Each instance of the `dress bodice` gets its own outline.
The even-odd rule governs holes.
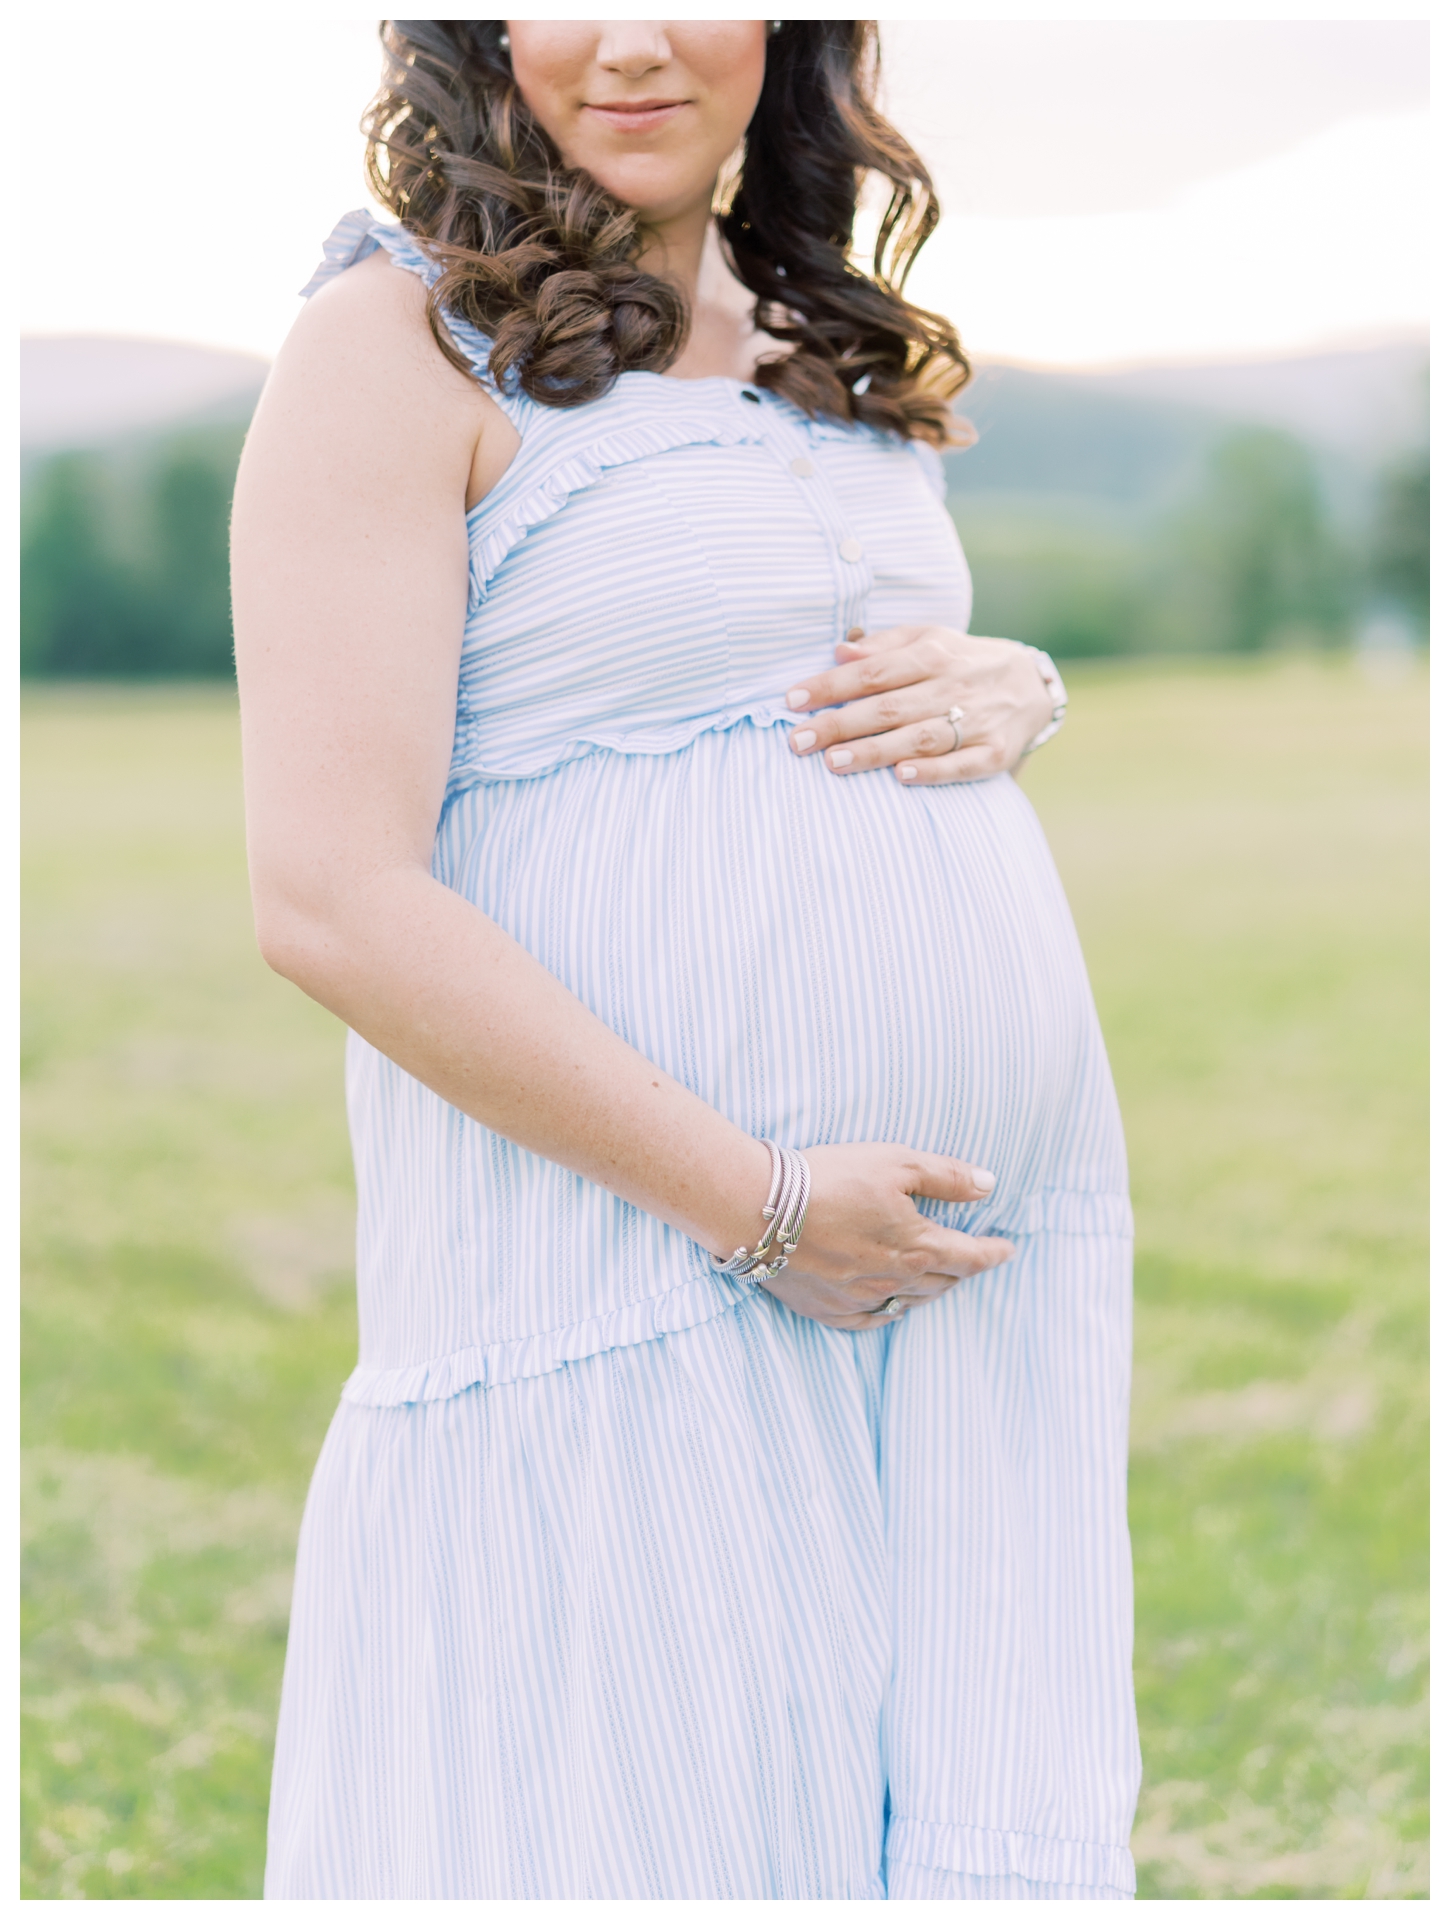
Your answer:
[[[914,791],[884,769],[845,779],[789,750],[785,692],[829,665],[846,632],[915,621],[966,627],[971,587],[932,453],[859,427],[819,421],[739,381],[628,374],[590,405],[549,410],[490,380],[487,340],[454,321],[456,341],[521,435],[513,465],[468,518],[470,570],[451,773],[433,850],[433,873],[509,933],[615,1033],[748,1132],[801,1148],[830,1141],[895,1140],[992,1165],[999,1179],[990,1202],[966,1208],[923,1203],[966,1231],[1097,1228],[1122,1216],[1121,1136],[1098,1123],[1111,1092],[1067,908],[1032,808],[1010,777]],[[354,1034],[348,1045],[348,1100],[358,1179],[360,1366],[346,1392],[355,1403],[396,1404],[537,1375],[584,1356],[699,1324],[741,1304],[742,1294],[683,1233],[463,1115]],[[341,224],[314,286],[381,245],[402,268],[431,279],[435,269],[407,234],[361,213]]]
[[[834,665],[834,645],[850,630],[916,622],[966,629],[971,587],[959,540],[942,505],[942,463],[933,450],[855,425],[808,418],[793,405],[739,380],[626,373],[600,400],[569,410],[541,406],[488,374],[489,341],[455,318],[451,332],[479,378],[520,432],[521,447],[505,476],[469,516],[470,600],[463,645],[452,783],[539,773],[592,750],[669,753],[702,731],[748,719],[765,726],[790,718],[782,697],[795,680]],[[381,245],[399,266],[432,281],[438,269],[405,231],[358,212],[340,223],[308,293]]]

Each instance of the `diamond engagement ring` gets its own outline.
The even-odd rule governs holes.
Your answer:
[[[872,1317],[891,1317],[902,1311],[906,1303],[903,1297],[897,1296],[891,1296],[872,1312]]]
[[[959,751],[962,745],[961,722],[964,717],[964,710],[959,706],[953,705],[944,717],[952,727],[954,738],[951,752]]]

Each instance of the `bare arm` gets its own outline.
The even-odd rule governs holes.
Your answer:
[[[464,507],[505,469],[518,442],[504,414],[439,355],[425,327],[422,285],[376,258],[342,276],[306,309],[278,360],[247,442],[233,510],[234,592],[250,862],[259,941],[267,961],[460,1111],[663,1219],[719,1254],[756,1239],[770,1165],[765,1149],[627,1045],[475,906],[431,878],[429,865],[450,756],[468,580]],[[926,1294],[1009,1251],[935,1227],[904,1196],[916,1191],[972,1200],[985,1190],[962,1163],[885,1148],[813,1149],[818,1194],[803,1246],[776,1291],[816,1317],[857,1325],[861,1304],[912,1281]]]

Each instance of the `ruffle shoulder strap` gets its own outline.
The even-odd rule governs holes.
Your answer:
[[[381,220],[364,208],[344,215],[324,244],[323,258],[300,294],[306,299],[344,271],[381,249],[387,252],[395,266],[418,275],[430,287],[439,277],[441,269],[402,226]],[[474,376],[522,433],[533,404],[518,390],[516,381],[497,382],[487,367],[493,342],[469,323],[453,315],[444,315],[451,337],[469,365]]]

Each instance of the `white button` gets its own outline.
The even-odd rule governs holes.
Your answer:
[[[798,457],[791,460],[790,464],[790,471],[795,475],[801,478],[812,477],[813,469],[811,462],[803,457]]]
[[[853,538],[848,538],[839,545],[839,552],[842,558],[851,563],[859,561],[864,553],[860,542]]]

